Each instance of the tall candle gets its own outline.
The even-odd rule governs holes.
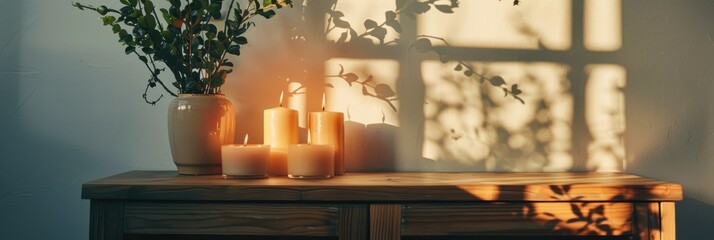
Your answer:
[[[247,144],[248,139],[248,135],[246,134],[243,145],[239,144],[222,145],[222,170],[224,178],[264,178],[268,176],[268,161],[270,154],[270,146],[268,145]]]
[[[340,112],[329,112],[325,111],[325,96],[323,93],[322,108],[322,112],[310,112],[308,117],[310,142],[316,145],[331,145],[334,149],[334,175],[343,175],[345,170],[344,157],[344,115]]]
[[[308,137],[308,144],[300,144],[290,145],[288,152],[288,177],[292,178],[307,179],[314,179],[331,178],[334,174],[334,149],[332,145],[311,145]]]
[[[270,159],[269,163],[270,167],[269,171],[271,175],[282,176],[287,175],[287,154],[289,145],[298,143],[298,112],[288,108],[282,107],[283,97],[283,93],[281,92],[279,107],[264,110],[264,144],[270,145]]]

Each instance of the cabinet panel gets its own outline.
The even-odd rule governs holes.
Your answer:
[[[245,204],[223,203],[183,203],[161,202],[149,202],[145,203],[127,203],[125,207],[124,224],[125,233],[158,234],[201,234],[248,235],[282,235],[305,236],[337,236],[340,208],[335,206],[304,204],[297,205],[285,204]]]
[[[415,236],[424,235],[633,235],[632,225],[633,208],[631,203],[578,202],[568,203],[537,203],[499,203],[477,204],[461,204],[449,205],[441,204],[433,205],[419,204],[405,205],[402,211],[402,234]]]

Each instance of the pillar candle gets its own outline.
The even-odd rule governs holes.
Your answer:
[[[287,153],[289,145],[298,143],[298,112],[288,108],[282,107],[283,93],[281,93],[280,100],[280,106],[275,108],[267,109],[264,112],[264,145],[270,145],[270,159],[269,163],[270,167],[269,171],[271,175],[279,176],[283,176],[287,175]]]
[[[334,175],[343,175],[345,170],[344,157],[344,115],[340,112],[331,112],[325,111],[325,97],[323,94],[322,107],[322,112],[310,112],[308,116],[310,143],[317,145],[331,145],[334,149]]]
[[[235,178],[239,179],[244,178],[264,178],[268,176],[268,162],[270,154],[270,146],[266,145],[247,144],[248,137],[247,133],[243,144],[238,144],[222,145],[222,170],[224,178]]]
[[[314,179],[331,178],[334,174],[334,148],[330,145],[295,144],[290,146],[288,150],[288,177],[302,179]]]

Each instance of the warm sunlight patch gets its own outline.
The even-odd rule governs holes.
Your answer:
[[[327,101],[326,109],[345,113],[345,120],[353,121],[365,124],[376,123],[383,123],[395,126],[399,126],[397,111],[399,107],[399,102],[396,95],[396,83],[399,71],[399,62],[392,60],[386,60],[368,59],[364,60],[346,59],[332,59],[325,62],[326,89],[325,89]]]
[[[341,0],[336,2],[325,16],[326,30],[326,39],[329,41],[341,42],[340,39],[347,41],[352,41],[352,36],[349,32],[347,26],[351,27],[359,35],[364,35],[375,44],[379,44],[381,40],[373,35],[364,33],[368,31],[365,26],[367,21],[372,21],[378,25],[384,22],[386,17],[384,12],[396,10],[394,1],[374,1],[352,0]],[[388,42],[400,37],[399,34],[393,31],[385,31],[384,42]]]
[[[452,45],[462,47],[506,48],[525,49],[536,49],[543,48],[555,50],[567,50],[572,46],[571,33],[571,0],[552,0],[550,1],[523,1],[521,5],[514,7],[507,1],[460,1],[460,6],[454,10],[454,14],[444,14],[437,11],[431,11],[419,16],[418,21],[418,34],[446,37]]]
[[[611,64],[592,64],[586,66],[588,77],[585,96],[585,111],[587,124],[590,134],[593,138],[588,147],[589,158],[587,162],[587,168],[591,170],[602,171],[620,171],[625,169],[625,152],[623,142],[623,136],[625,129],[625,97],[623,92],[626,82],[626,71],[622,66]]]
[[[622,45],[622,25],[621,0],[585,0],[584,5],[584,45],[588,50],[597,51],[612,51],[619,50]]]
[[[572,167],[572,158],[570,154],[572,99],[568,91],[567,66],[553,63],[469,63],[475,71],[487,77],[502,76],[508,84],[518,84],[526,94],[522,96],[526,104],[522,104],[514,99],[504,97],[502,89],[491,86],[487,81],[483,84],[477,79],[467,77],[460,72],[453,70],[454,66],[434,61],[422,63],[422,75],[425,83],[426,99],[424,106],[424,148],[422,152],[423,157],[441,162],[453,162],[466,166],[476,167],[482,170],[513,171],[563,171]]]

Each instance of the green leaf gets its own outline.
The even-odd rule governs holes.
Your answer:
[[[154,9],[154,5],[152,1],[150,0],[145,0],[144,5],[144,10],[146,14],[150,14],[152,13]]]
[[[142,37],[146,33],[142,28],[142,27],[137,26],[133,28],[132,33],[134,36],[138,37]]]
[[[156,21],[155,17],[152,16],[154,15],[147,15],[146,18],[146,22],[147,28],[152,29],[156,28]]]
[[[171,5],[171,6],[180,7],[181,5],[181,4],[180,0],[169,0],[169,1]]]
[[[129,4],[133,7],[136,7],[138,2],[138,0],[128,0]]]
[[[166,30],[160,32],[161,37],[165,39],[164,40],[171,42],[172,41],[174,36],[170,31]]]
[[[202,27],[205,31],[210,32],[216,34],[218,30],[217,31],[217,27],[213,24],[205,24],[207,25],[202,25]]]
[[[167,23],[171,23],[172,21],[172,17],[168,10],[163,8],[161,8],[160,11],[165,22]]]
[[[127,6],[120,8],[120,12],[125,15],[129,15],[133,13],[135,9],[133,7],[129,6]]]
[[[125,48],[125,54],[128,54],[126,55],[133,53],[135,51],[135,47],[131,46],[129,46]]]
[[[142,52],[144,52],[146,54],[151,54],[155,53],[154,49],[153,49],[149,47],[144,47],[143,49],[142,47]]]
[[[234,64],[231,62],[225,61],[227,62],[225,62],[222,64],[220,65],[223,66],[234,67]]]
[[[273,0],[263,0],[263,6],[266,7],[270,7],[268,6],[273,5]]]
[[[147,63],[148,61],[147,57],[145,56],[139,56],[139,58],[142,62]]]
[[[212,18],[216,19],[220,19],[221,17],[221,5],[217,3],[211,3],[206,9],[206,11],[210,14]]]
[[[240,45],[246,44],[248,43],[247,38],[240,36],[242,37],[238,37],[234,39],[234,42],[238,44],[242,44]]]
[[[130,5],[129,1],[127,0],[120,0],[121,3],[125,5]]]
[[[259,11],[258,14],[259,14],[264,17],[264,18],[269,19],[276,15],[275,11],[273,10],[270,10],[266,11]]]
[[[368,20],[365,20],[364,25],[367,30],[372,29],[378,27],[378,26],[377,22],[374,21],[370,19],[366,19]]]
[[[118,33],[121,31],[121,26],[118,24],[114,24],[113,23],[112,28],[113,33],[117,34]]]
[[[226,32],[221,31],[220,32],[219,31],[217,35],[218,41],[219,41],[223,43],[224,43],[224,42],[227,38],[227,37],[225,33]]]
[[[227,50],[228,53],[232,54],[237,56],[240,55],[240,46],[238,45],[232,45],[234,46],[230,46]]]
[[[105,16],[101,17],[101,18],[104,26],[113,24],[116,20],[117,19],[113,16]]]

